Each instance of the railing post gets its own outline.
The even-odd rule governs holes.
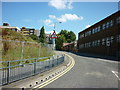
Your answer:
[[[54,62],[54,55],[52,58],[52,67],[55,65],[53,64]]]
[[[36,73],[36,66],[37,60],[35,58],[34,63],[34,76]]]
[[[49,61],[49,68],[51,68],[50,63],[50,58]]]
[[[7,84],[9,84],[10,80],[10,61],[8,61],[8,65],[7,74]]]
[[[40,45],[39,43],[38,54],[38,60],[40,57]]]
[[[58,64],[58,57],[60,56],[57,56],[57,66]]]
[[[64,53],[62,62],[64,62],[65,55]]]
[[[20,64],[22,64],[23,54],[24,56],[23,52],[24,54],[24,41],[22,41],[22,45],[21,56],[21,60]]]

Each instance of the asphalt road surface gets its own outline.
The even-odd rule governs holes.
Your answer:
[[[87,57],[74,54],[66,52],[69,55],[73,57],[75,61],[75,65],[74,66],[71,70],[61,77],[55,81],[48,85],[43,88],[118,88],[118,83],[120,79],[118,76],[118,63],[109,61],[108,59],[106,62],[106,60],[98,58]]]

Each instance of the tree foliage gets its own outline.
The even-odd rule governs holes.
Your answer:
[[[76,36],[74,32],[73,31],[61,30],[61,32],[57,35],[59,35],[58,39],[56,41],[56,49],[59,49],[60,50],[63,45],[63,43],[70,43],[76,40]]]
[[[76,40],[76,36],[74,32],[73,31],[61,30],[62,31],[58,34],[60,35],[64,35],[65,39],[65,42],[63,43],[67,42],[65,43],[70,43]]]
[[[39,41],[42,43],[46,43],[46,38],[44,26],[43,26],[40,31]]]
[[[64,35],[60,35],[59,35],[57,40],[56,38],[56,49],[59,50],[60,50],[63,45],[63,44],[65,41],[65,36]]]
[[[34,40],[38,42],[39,39],[37,35],[33,34],[29,36]]]

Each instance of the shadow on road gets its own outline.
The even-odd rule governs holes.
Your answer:
[[[80,56],[87,57],[96,58],[105,59],[113,61],[120,61],[120,57],[115,56],[117,57],[112,56],[102,55],[101,55],[89,53],[83,53],[73,52],[69,52]]]

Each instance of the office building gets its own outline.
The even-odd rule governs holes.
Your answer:
[[[95,24],[84,30],[80,32],[79,31],[78,38],[78,45],[77,43],[78,52],[91,53],[103,55],[116,56],[120,56],[120,48],[119,50],[120,44],[120,11],[117,12],[109,16]]]

